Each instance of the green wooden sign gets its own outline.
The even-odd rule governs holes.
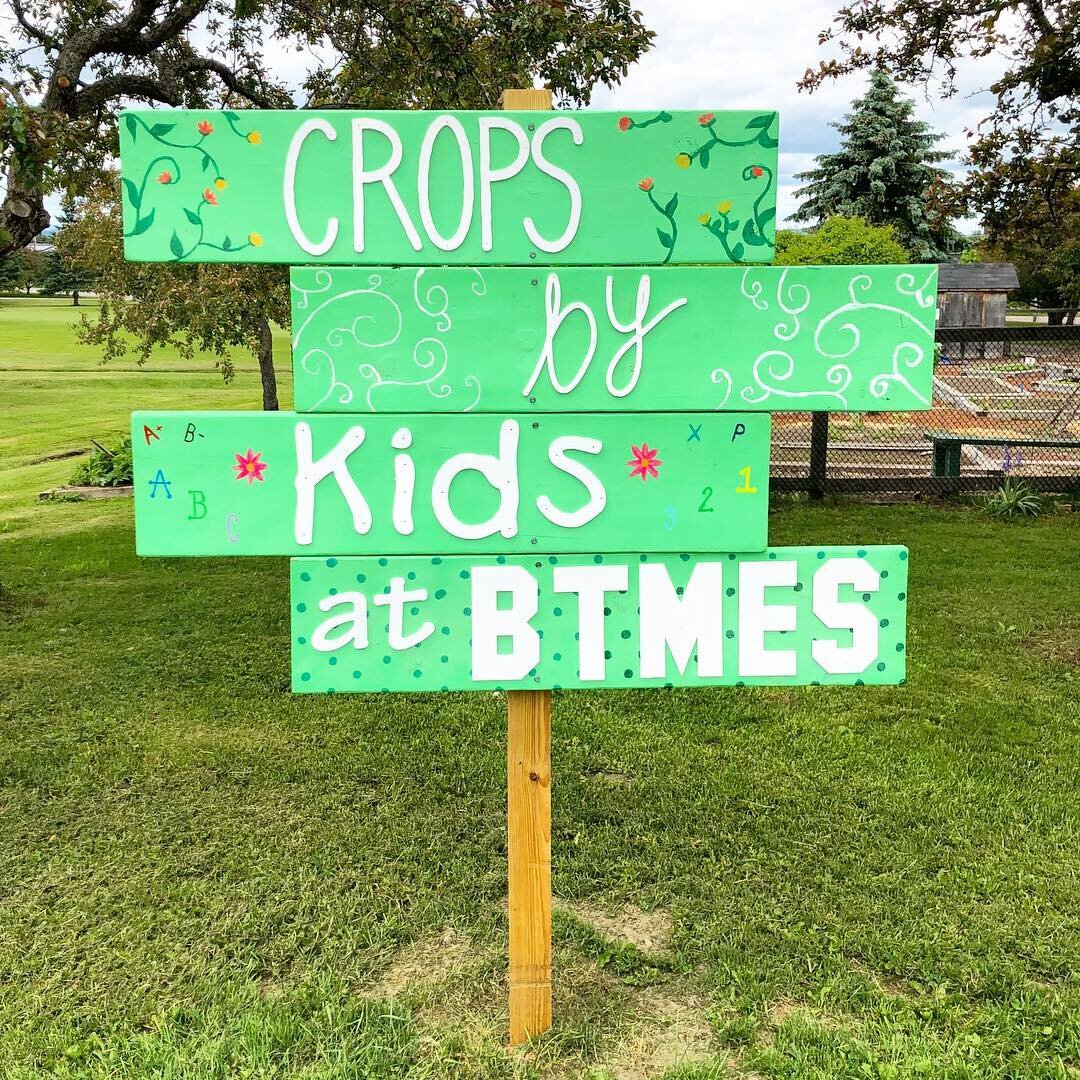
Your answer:
[[[896,684],[905,678],[906,548],[886,546],[861,549],[842,547],[778,548],[755,554],[687,554],[521,555],[500,557],[292,559],[292,689],[299,692],[337,692],[703,685]]]
[[[291,270],[295,401],[301,412],[453,412],[669,410],[699,409],[873,411],[927,409],[932,397],[937,266],[755,267],[380,268],[302,267]]]
[[[759,414],[564,414],[548,416],[408,415],[361,417],[220,411],[134,413],[132,420],[138,554],[145,555],[325,555],[550,551],[595,552],[618,550],[632,540],[644,551],[761,550],[766,543],[770,417]]]
[[[375,264],[638,264],[771,261],[774,242],[778,119],[773,111],[633,112],[490,112],[210,111],[156,110],[123,112],[120,127],[125,255],[135,261]]]

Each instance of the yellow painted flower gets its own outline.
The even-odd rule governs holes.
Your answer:
[[[733,205],[731,200],[724,200],[717,205],[717,210],[722,214],[727,214],[731,210]]]
[[[256,232],[249,233],[248,241],[252,246],[259,247],[263,245],[263,239],[261,235]]]
[[[261,134],[257,131],[252,131],[247,136],[247,140],[253,145],[259,145],[261,142]]]
[[[224,178],[218,177],[215,181],[215,187],[219,190],[223,190],[227,187],[227,183]]]
[[[698,219],[700,224],[704,226],[708,225],[711,219],[709,213],[702,213]]]
[[[681,152],[675,156],[675,162],[680,168],[688,169],[692,163],[692,160],[689,154],[685,152]]]

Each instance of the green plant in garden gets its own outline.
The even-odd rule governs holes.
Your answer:
[[[993,516],[1005,519],[1024,517],[1035,517],[1042,513],[1044,506],[1042,496],[1025,481],[1007,478],[998,489],[986,496],[983,502],[983,509]]]
[[[113,451],[97,445],[88,458],[77,468],[70,481],[72,485],[81,486],[112,487],[131,485],[133,481],[131,437],[127,435]]]

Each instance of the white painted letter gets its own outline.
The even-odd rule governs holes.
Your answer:
[[[338,218],[330,217],[322,240],[317,242],[309,240],[300,225],[295,204],[295,176],[299,157],[304,141],[314,131],[319,131],[330,141],[336,140],[337,132],[325,119],[314,118],[305,121],[298,127],[291,141],[287,152],[284,173],[283,196],[286,219],[294,239],[310,255],[321,255],[328,251],[336,239],[338,228]]]
[[[477,681],[509,681],[524,679],[540,661],[540,638],[529,621],[538,611],[538,584],[524,566],[496,565],[471,567],[472,649],[472,678]],[[497,605],[499,593],[508,593],[512,596],[511,608],[500,610]],[[499,638],[511,638],[512,652],[500,655],[498,648]]]
[[[624,397],[634,389],[639,378],[643,360],[642,346],[644,337],[671,312],[688,303],[686,298],[677,299],[664,308],[647,323],[642,323],[650,300],[651,280],[648,274],[642,274],[639,279],[634,319],[625,325],[619,321],[614,313],[612,292],[613,278],[609,274],[606,279],[606,303],[608,318],[613,328],[623,333],[629,333],[633,335],[614,355],[608,366],[606,377],[607,390],[615,397]],[[614,386],[614,375],[621,359],[632,347],[635,351],[634,362],[629,378],[621,389]]]
[[[418,170],[418,190],[420,214],[427,235],[438,248],[445,251],[454,250],[460,246],[467,234],[472,223],[474,193],[473,188],[474,182],[471,152],[466,132],[458,119],[451,115],[443,115],[429,125],[421,146]],[[462,207],[457,229],[449,239],[443,238],[433,220],[430,205],[430,161],[437,135],[444,128],[451,130],[457,142],[462,168]]]
[[[358,425],[350,428],[335,447],[316,462],[312,458],[312,443],[311,430],[307,422],[297,422],[295,429],[296,453],[296,473],[295,477],[296,503],[294,530],[296,542],[305,545],[312,544],[315,488],[318,483],[332,473],[351,511],[355,531],[359,534],[368,533],[372,523],[370,508],[347,468],[347,459],[365,440],[365,429]]]
[[[852,674],[864,672],[877,657],[879,645],[879,622],[862,601],[841,602],[838,598],[839,585],[851,584],[857,593],[875,593],[880,586],[880,576],[865,560],[858,558],[836,558],[827,562],[815,572],[813,580],[813,611],[817,618],[829,629],[850,629],[853,634],[851,646],[842,646],[834,640],[813,640],[811,647],[813,659],[829,674]]]
[[[409,535],[414,531],[413,510],[413,499],[415,484],[415,466],[413,460],[409,454],[402,453],[395,456],[394,464],[395,484],[392,517],[395,530],[402,535]],[[412,440],[411,431],[406,426],[398,429],[392,437],[391,444],[395,449],[405,450],[410,447]]]
[[[328,612],[339,605],[349,604],[351,609],[333,616],[321,623],[312,635],[311,644],[314,649],[321,652],[330,652],[346,646],[351,642],[357,650],[368,648],[367,608],[365,595],[359,592],[348,592],[323,597],[318,604],[321,611]],[[348,627],[345,633],[333,639],[328,636],[332,631],[341,627]]]
[[[391,177],[401,162],[403,154],[400,138],[392,126],[381,120],[371,117],[359,117],[352,120],[353,156],[353,178],[354,250],[359,253],[364,251],[365,194],[364,185],[370,183],[381,183],[413,249],[420,252],[422,241],[414,225]],[[370,170],[364,169],[364,156],[363,137],[365,130],[377,131],[387,139],[391,147],[389,160],[381,167]]]
[[[794,676],[798,667],[795,650],[765,650],[765,632],[795,631],[797,615],[795,606],[790,604],[765,604],[765,589],[772,586],[794,586],[797,582],[797,563],[789,560],[784,561],[744,562],[740,564],[739,583],[739,674],[743,676]]]
[[[678,595],[665,565],[657,563],[641,564],[639,569],[640,649],[641,674],[643,678],[665,678],[667,673],[667,652],[668,648],[680,675],[685,674],[687,664],[697,648],[697,675],[704,677],[723,675],[723,568],[721,562],[700,562],[694,567],[682,596]]]
[[[602,681],[605,675],[604,597],[608,591],[625,592],[628,586],[628,571],[626,565],[587,565],[583,566],[557,566],[553,572],[553,587],[555,592],[572,592],[578,595],[579,667],[581,680]]]
[[[567,456],[566,451],[572,450],[584,453],[599,454],[604,447],[600,440],[570,435],[555,438],[549,446],[548,457],[555,467],[579,480],[587,490],[589,498],[583,506],[573,511],[565,511],[558,509],[547,495],[540,495],[536,500],[536,505],[545,518],[563,528],[579,528],[598,516],[606,507],[606,492],[598,477],[587,466]]]
[[[436,518],[445,530],[455,537],[472,540],[481,539],[499,532],[506,538],[516,537],[518,530],[517,517],[519,501],[517,466],[517,454],[519,426],[516,420],[506,420],[501,424],[498,456],[465,452],[452,456],[439,469],[434,479],[432,489],[432,505]],[[475,524],[464,524],[453,512],[450,506],[450,487],[459,473],[470,469],[479,472],[500,495],[499,509],[486,521]]]
[[[542,371],[546,366],[552,387],[560,394],[567,394],[575,388],[584,376],[593,358],[597,341],[597,327],[595,318],[590,308],[582,301],[575,301],[563,308],[561,300],[561,283],[557,273],[550,273],[547,279],[545,293],[546,327],[545,341],[532,375],[522,391],[523,396],[530,395]],[[589,345],[573,379],[565,385],[560,383],[556,374],[554,356],[554,340],[562,324],[576,310],[584,315],[589,327]]]
[[[480,144],[479,151],[479,178],[482,251],[492,251],[492,185],[509,179],[519,173],[529,159],[529,141],[519,124],[505,117],[485,116],[479,119]],[[507,131],[513,135],[517,143],[517,154],[509,165],[496,169],[491,167],[491,132],[496,129]]]
[[[548,119],[537,128],[532,139],[532,157],[540,171],[560,182],[567,188],[570,198],[570,209],[566,228],[561,236],[555,240],[547,241],[538,233],[531,217],[523,218],[524,229],[531,242],[544,251],[551,253],[561,251],[569,245],[576,234],[579,225],[582,205],[580,189],[571,174],[549,162],[543,155],[543,141],[552,130],[561,129],[570,131],[574,145],[582,145],[583,138],[580,126],[577,121],[565,116]]]
[[[406,604],[415,604],[428,598],[427,589],[405,590],[405,577],[391,577],[389,593],[374,595],[373,602],[376,606],[390,606],[388,640],[390,647],[396,650],[405,650],[419,644],[434,632],[434,623],[426,621],[410,635],[405,635],[403,630],[404,608]]]

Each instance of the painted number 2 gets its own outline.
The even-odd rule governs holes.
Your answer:
[[[713,495],[713,488],[707,486],[702,489],[702,499],[697,511],[701,513],[708,512],[714,512],[715,508],[709,505],[709,503]]]
[[[748,493],[752,494],[757,492],[757,488],[751,485],[751,467],[746,467],[738,471],[739,475],[744,478],[744,483],[740,486],[736,488],[736,493]]]

